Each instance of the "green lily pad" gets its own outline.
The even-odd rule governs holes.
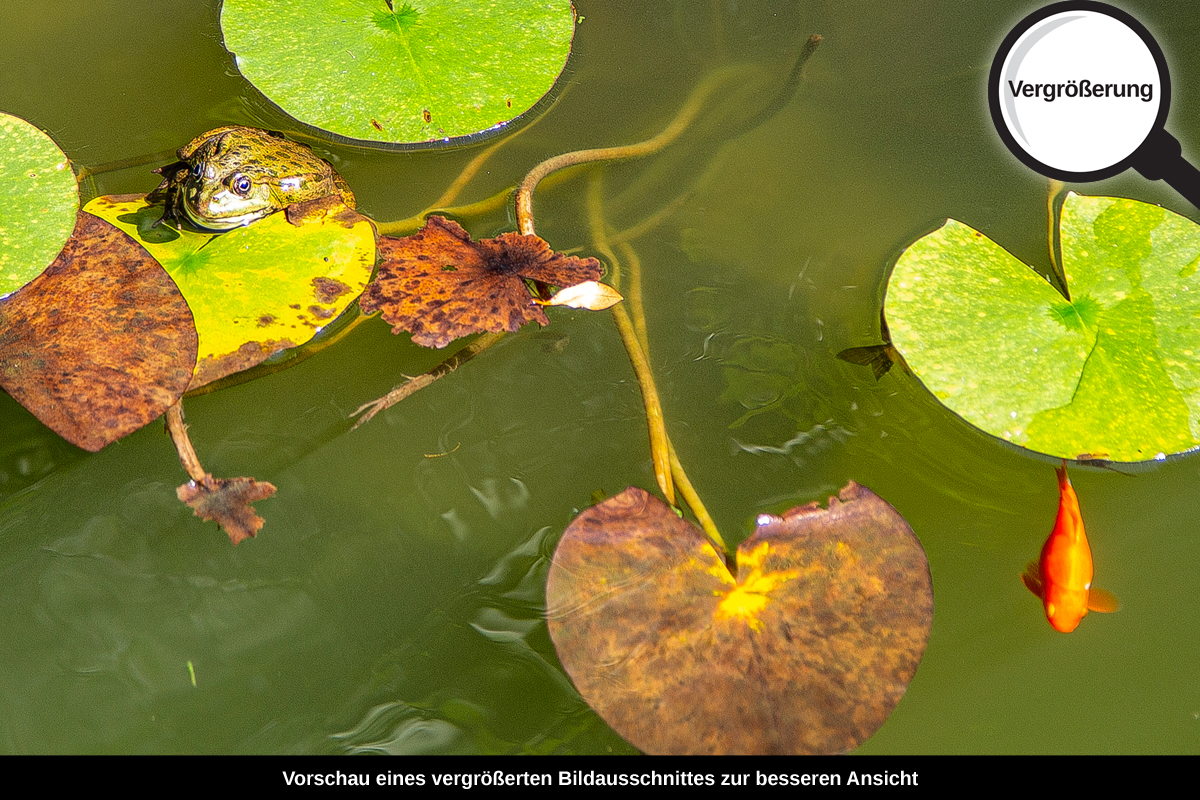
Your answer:
[[[531,108],[552,88],[568,57],[576,19],[569,0],[510,0],[500,3],[480,3],[473,0],[423,0],[387,3],[383,0],[298,0],[284,4],[267,0],[226,0],[220,17],[226,47],[236,55],[238,67],[246,78],[282,109],[304,123],[355,139],[396,143],[420,143],[466,136],[502,126]]]
[[[1061,255],[1071,299],[1064,298],[1045,279],[982,234],[954,220],[913,244],[901,255],[888,282],[885,311],[892,341],[914,374],[950,409],[985,432],[1033,450],[1061,458],[1101,458],[1114,461],[1144,461],[1190,450],[1200,445],[1200,276],[1200,225],[1160,207],[1125,199],[1071,195],[1064,202],[1060,222]]]
[[[19,118],[0,112],[0,298],[12,293],[39,275],[57,256],[74,229],[79,202],[76,178],[67,157],[45,133]]]
[[[176,230],[164,224],[154,227],[162,214],[162,206],[149,206],[142,196],[108,196],[96,198],[85,207],[87,211],[109,221],[134,238],[160,262],[178,286],[193,313],[199,335],[199,354],[191,389],[258,364],[279,351],[304,344],[355,301],[369,280],[375,261],[374,229],[366,218],[341,205],[339,212],[293,224],[284,213],[276,213],[251,225],[218,234]]]

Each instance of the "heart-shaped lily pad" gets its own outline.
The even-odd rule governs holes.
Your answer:
[[[560,659],[587,703],[630,743],[650,753],[838,753],[855,748],[881,726],[904,694],[924,651],[932,619],[932,588],[925,554],[903,517],[870,490],[850,482],[824,509],[815,503],[788,511],[783,517],[761,516],[756,532],[738,548],[736,579],[701,531],[648,493],[634,487],[582,513],[568,528],[556,550],[547,583],[547,624]]]
[[[258,364],[278,351],[304,344],[340,314],[360,294],[370,278],[375,258],[374,230],[366,218],[343,206],[338,213],[292,224],[285,213],[277,213],[248,226],[217,234],[174,229],[165,224],[155,226],[162,214],[162,206],[149,206],[141,196],[104,196],[90,202],[85,210],[111,222],[136,240],[160,262],[179,287],[193,313],[199,336],[199,355],[191,389]]]
[[[353,139],[399,143],[439,141],[497,128],[530,109],[551,89],[565,65],[574,31],[575,13],[569,0],[508,0],[486,4],[472,0],[294,0],[283,4],[273,0],[225,0],[220,19],[226,47],[236,55],[238,69],[266,96],[300,121]]]
[[[74,234],[47,268],[21,290],[0,301],[0,386],[54,431],[73,444],[94,452],[150,422],[181,397],[188,385],[195,365],[197,338],[191,314],[177,287],[156,261],[124,233],[90,213],[80,212]]]
[[[1038,274],[981,233],[954,219],[908,248],[899,259],[888,282],[885,313],[892,343],[925,386],[950,409],[985,432],[1033,450],[1062,458],[1101,458],[1114,461],[1143,461],[1189,450],[1200,445],[1200,275],[1200,225],[1160,207],[1125,199],[1071,195],[1064,201],[1060,221],[1062,262],[1070,294],[1069,301]]]
[[[65,155],[47,135],[24,120],[0,112],[0,298],[10,294],[40,274],[58,254],[74,229],[79,202],[75,175]]]

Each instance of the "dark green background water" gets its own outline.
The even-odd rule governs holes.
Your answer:
[[[464,199],[475,200],[514,183],[541,158],[568,150],[638,141],[660,130],[706,71],[729,61],[759,64],[762,78],[714,100],[694,131],[661,157],[605,169],[611,223],[618,229],[637,222],[698,181],[700,187],[664,225],[634,243],[645,265],[650,336],[670,431],[683,460],[727,538],[743,538],[756,516],[827,496],[851,478],[874,489],[908,518],[928,552],[935,586],[935,622],[925,660],[896,712],[863,752],[1195,752],[1200,749],[1200,460],[1184,457],[1133,477],[1083,468],[1074,472],[1101,584],[1123,599],[1120,614],[1089,616],[1071,636],[1054,633],[1018,577],[1051,528],[1057,501],[1051,462],[1020,453],[962,424],[897,370],[876,384],[868,371],[833,359],[840,349],[877,342],[880,287],[891,258],[949,215],[975,226],[1026,260],[1044,266],[1044,183],[1003,151],[985,110],[984,77],[1000,38],[1034,3],[577,2],[582,16],[563,100],[550,116],[494,159]],[[624,752],[629,748],[585,707],[558,666],[540,617],[546,559],[562,530],[594,491],[653,486],[639,392],[608,314],[557,312],[545,331],[528,330],[351,434],[347,413],[438,360],[374,322],[296,368],[186,403],[192,435],[205,466],[217,475],[251,475],[277,484],[278,496],[258,505],[267,523],[259,539],[236,547],[173,497],[184,476],[158,423],[92,456],[63,443],[8,397],[0,397],[0,750],[8,752]],[[173,149],[203,130],[231,122],[293,127],[239,78],[222,46],[215,2],[0,3],[0,108],[46,128],[78,165]],[[477,149],[397,154],[328,147],[367,213],[381,220],[408,217],[435,199]],[[1125,4],[1160,38],[1176,84],[1168,129],[1200,155],[1200,23],[1188,3]],[[539,232],[560,250],[587,245],[582,179],[537,197]],[[728,140],[782,82],[797,44],[811,31],[825,35],[800,94],[768,125]],[[1198,212],[1168,189],[1132,176],[1078,189],[1158,202],[1195,219]],[[157,183],[144,167],[101,176],[100,192],[147,191]],[[514,227],[500,214],[470,223],[477,237]]]

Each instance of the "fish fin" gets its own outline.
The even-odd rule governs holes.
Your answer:
[[[1088,610],[1103,613],[1111,613],[1120,610],[1121,605],[1116,596],[1105,590],[1097,588],[1093,588],[1089,590],[1088,599]]]
[[[1056,467],[1056,472],[1060,489],[1060,491],[1066,486],[1070,486],[1070,482],[1067,471],[1066,461],[1064,459],[1060,466]]]
[[[1030,562],[1027,566],[1025,572],[1020,576],[1025,585],[1033,594],[1039,598],[1043,598],[1043,587],[1039,567],[1037,562]]]

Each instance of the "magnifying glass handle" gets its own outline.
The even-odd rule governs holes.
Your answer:
[[[1182,157],[1182,147],[1177,139],[1160,127],[1151,132],[1146,140],[1134,154],[1131,163],[1138,172],[1149,180],[1163,180],[1196,207],[1200,209],[1200,171]]]

